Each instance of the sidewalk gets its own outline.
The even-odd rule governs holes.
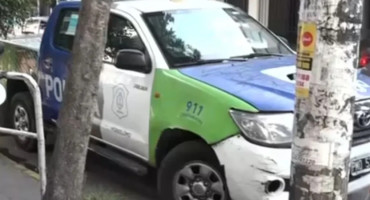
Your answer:
[[[0,200],[40,200],[40,186],[38,180],[38,175],[22,166],[21,166],[10,160],[1,154],[0,155]]]
[[[38,179],[39,179],[38,174],[25,168],[24,166],[20,165],[6,157],[0,153],[0,200],[40,200],[40,187]],[[122,176],[111,171],[109,167],[103,168],[96,165],[92,165],[90,170],[91,176],[87,179],[91,182],[100,184],[91,184],[84,188],[86,193],[91,194],[86,196],[97,196],[93,194],[99,194],[103,190],[102,194],[109,194],[111,190],[106,189],[112,187],[107,180],[102,180],[102,176],[107,177],[113,182],[117,180],[111,180],[115,175],[119,180],[129,177],[126,181],[131,182],[135,177],[130,174],[125,174]],[[118,183],[123,185],[114,186],[114,188],[112,196],[117,198],[111,198],[109,199],[140,200],[152,200],[158,198],[142,196],[136,193],[126,189],[125,183],[120,182]],[[349,200],[370,200],[370,199],[365,198],[369,193],[368,187],[349,195]],[[123,191],[127,190],[126,193],[118,194],[117,191]],[[93,160],[92,162],[98,162],[101,160]],[[101,183],[108,187],[101,187]],[[144,187],[140,183],[137,187]],[[100,172],[99,176],[96,175],[97,172]],[[103,199],[102,197],[97,199]]]

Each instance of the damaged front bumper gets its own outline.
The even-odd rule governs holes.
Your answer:
[[[239,135],[230,138],[213,146],[220,162],[224,167],[228,186],[232,200],[288,200],[289,194],[289,185],[291,158],[291,149],[273,148],[265,147],[253,144],[247,141]],[[370,173],[361,177],[356,178],[349,183],[349,193],[353,192],[368,186],[370,185]],[[369,143],[368,143],[352,147],[351,159],[370,154]]]

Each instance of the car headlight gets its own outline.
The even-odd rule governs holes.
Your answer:
[[[294,117],[293,113],[264,114],[260,113],[248,113],[240,111],[232,110],[231,109],[230,113],[233,119],[238,126],[242,133],[246,138],[252,142],[258,143],[263,145],[272,146],[285,147],[289,147],[292,141],[293,133],[293,121]]]

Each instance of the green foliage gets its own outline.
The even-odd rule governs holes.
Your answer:
[[[17,66],[19,66],[19,65],[16,52],[17,52],[17,48],[12,45],[6,45],[4,54],[0,57],[0,69],[6,71],[15,71]]]
[[[1,0],[0,7],[0,37],[6,37],[7,35],[11,30],[16,25],[22,24],[25,18],[29,17],[30,11],[31,11],[34,0]]]

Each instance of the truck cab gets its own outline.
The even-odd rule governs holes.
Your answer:
[[[90,149],[140,174],[145,174],[150,166],[158,170],[158,190],[162,200],[210,199],[215,200],[249,200],[288,199],[291,157],[292,130],[295,95],[295,75],[296,55],[280,38],[238,8],[218,1],[198,0],[169,1],[165,0],[139,1],[115,1],[112,6],[107,33],[107,41],[104,53],[104,62],[100,76],[98,99],[95,109]],[[40,44],[23,46],[24,54],[17,53],[22,47],[19,41],[2,41],[5,45],[5,52],[0,61],[0,67],[30,73],[37,79],[42,92],[44,122],[55,125],[63,98],[63,93],[68,74],[69,64],[79,18],[80,1],[69,1],[58,4],[50,17]],[[23,84],[10,82],[6,88],[12,98],[9,108],[11,126],[21,130],[33,130],[32,103]],[[355,130],[351,159],[369,155],[369,124],[361,124]],[[357,87],[357,112],[367,112],[370,94],[368,76],[360,71]],[[354,169],[348,191],[352,192],[368,185],[370,178],[368,167]],[[35,141],[17,137],[18,144],[27,151],[34,150]],[[9,62],[14,57],[24,62]],[[30,61],[33,55],[36,62]]]

